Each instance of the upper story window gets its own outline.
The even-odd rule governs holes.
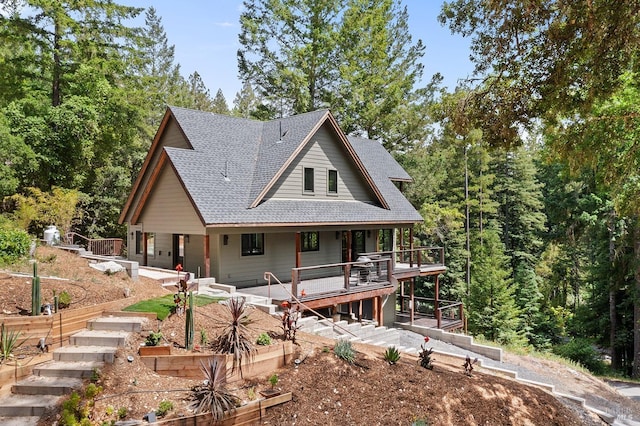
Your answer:
[[[260,255],[264,254],[264,233],[256,233],[254,234],[242,234],[241,241],[242,239],[242,256]]]
[[[303,172],[303,188],[304,192],[314,192],[314,169],[312,168],[304,167]]]
[[[312,251],[319,251],[319,232],[301,232],[301,252]]]
[[[328,194],[337,194],[338,192],[338,174],[337,170],[328,170],[327,183],[327,190]]]

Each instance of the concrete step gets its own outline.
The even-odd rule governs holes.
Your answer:
[[[11,389],[13,394],[40,395],[63,395],[71,393],[73,390],[81,388],[83,383],[82,379],[78,378],[60,377],[32,376],[20,381],[13,385]]]
[[[8,395],[0,399],[0,416],[15,417],[19,417],[42,416],[45,412],[48,409],[55,406],[61,398],[60,396],[48,395],[12,395]]]
[[[101,346],[124,347],[126,339],[129,333],[124,331],[98,330],[86,330],[77,333],[70,337],[70,344],[77,346]]]
[[[37,426],[38,422],[41,418],[38,416],[22,416],[18,417],[0,417],[0,425],[5,426]]]
[[[334,337],[333,327],[329,326],[325,326],[323,327],[322,326],[313,330],[313,335],[314,334],[325,337],[332,338]]]
[[[104,367],[104,362],[92,361],[72,362],[50,361],[33,368],[33,375],[39,376],[54,377],[85,378],[89,378],[92,376],[95,369],[100,369]]]
[[[107,317],[102,317],[91,320],[87,322],[87,328],[90,330],[107,330],[116,331],[139,332],[142,330],[143,325],[147,322],[146,319],[139,317],[123,317],[109,316]]]
[[[115,353],[117,352],[117,348],[109,346],[65,346],[55,350],[53,353],[53,360],[65,362],[84,361],[99,361],[107,363],[113,363],[115,359]]]

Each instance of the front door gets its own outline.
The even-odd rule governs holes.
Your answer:
[[[173,234],[173,263],[174,267],[180,263],[184,268],[184,235],[180,234]]]
[[[357,230],[355,231],[351,231],[351,242],[350,246],[351,252],[351,257],[349,260],[348,251],[349,246],[348,237],[348,231],[342,231],[342,262],[355,261],[360,254],[366,252],[366,236],[365,231],[361,230]]]

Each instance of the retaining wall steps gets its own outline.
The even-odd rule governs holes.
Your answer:
[[[87,326],[92,329],[79,332],[70,337],[71,345],[55,349],[53,353],[53,360],[41,364],[33,368],[33,374],[25,379],[19,381],[12,386],[10,395],[0,398],[0,426],[35,426],[40,416],[60,402],[64,395],[82,387],[84,379],[90,378],[94,374],[94,370],[102,368],[107,363],[113,363],[118,346],[123,346],[130,332],[139,330],[146,319],[133,316],[110,316],[88,321]]]

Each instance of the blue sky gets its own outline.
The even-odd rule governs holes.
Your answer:
[[[165,30],[170,44],[175,45],[175,59],[181,66],[182,74],[186,77],[194,71],[199,72],[213,97],[219,88],[223,91],[228,104],[232,106],[233,99],[242,86],[238,78],[236,54],[238,49],[239,19],[243,1],[237,0],[121,0],[120,3],[138,7],[154,6]],[[453,91],[459,79],[470,76],[473,67],[469,60],[469,40],[451,34],[448,28],[441,26],[437,20],[442,0],[403,0],[403,4],[407,6],[409,15],[409,26],[414,42],[420,38],[426,46],[426,52],[423,58],[425,84],[437,71],[444,76],[444,85]],[[139,26],[145,22],[143,15]]]

